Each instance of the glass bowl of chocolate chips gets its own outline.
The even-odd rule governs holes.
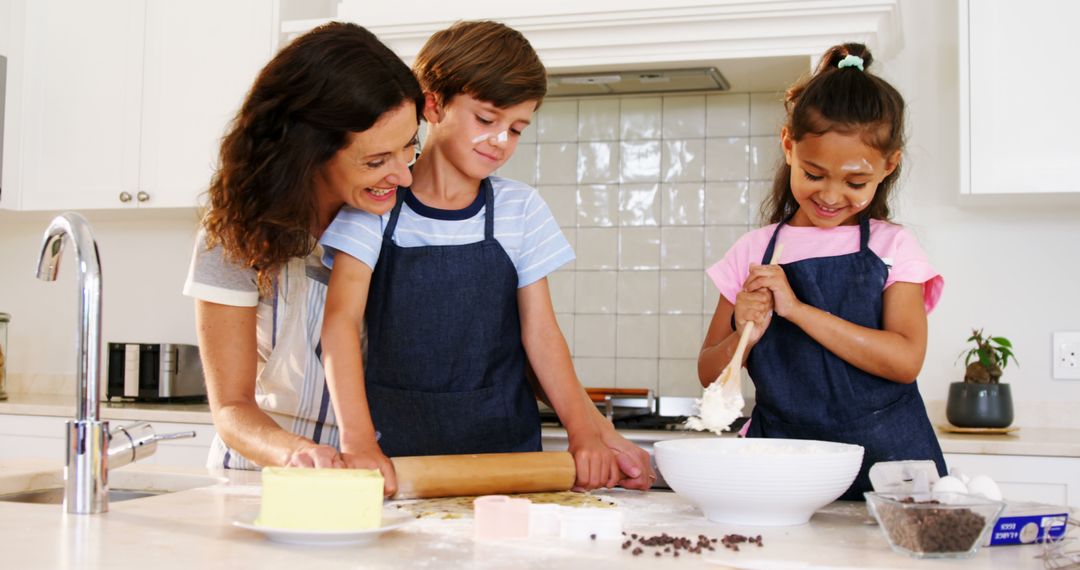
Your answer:
[[[969,494],[951,493],[890,493],[866,492],[865,496],[868,509],[877,521],[893,550],[917,558],[970,558],[986,540],[986,535],[1004,508],[1004,503]]]

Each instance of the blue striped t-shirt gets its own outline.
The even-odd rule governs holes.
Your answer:
[[[494,236],[506,252],[516,268],[519,288],[529,285],[543,278],[575,258],[573,251],[546,204],[535,189],[522,182],[490,176],[494,197]],[[392,240],[400,247],[414,247],[434,245],[461,245],[483,241],[485,216],[484,192],[479,192],[476,200],[463,210],[442,210],[427,206],[410,194],[403,205]],[[319,239],[324,248],[323,264],[332,268],[333,256],[338,251],[343,252],[374,268],[381,248],[382,236],[391,214],[380,216],[345,206]]]

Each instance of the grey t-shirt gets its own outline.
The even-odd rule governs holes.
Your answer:
[[[212,248],[207,248],[205,231],[200,231],[193,254],[187,278],[183,290],[184,295],[202,300],[225,305],[249,307],[257,306],[259,301],[259,290],[257,284],[257,272],[228,259],[220,243]]]

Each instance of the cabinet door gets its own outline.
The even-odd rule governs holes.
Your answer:
[[[1080,183],[1075,176],[1075,167],[1080,161],[1080,113],[1073,99],[1080,88],[1080,79],[1066,54],[1075,53],[1075,25],[1080,19],[1080,3],[1055,0],[1026,0],[1022,2],[993,2],[960,0],[961,184],[963,193],[979,194],[1080,192]]]
[[[110,2],[74,2],[55,0],[34,0],[25,2],[25,34],[21,52],[23,76],[12,85],[22,84],[21,108],[12,111],[21,114],[21,137],[16,149],[7,148],[22,157],[21,179],[15,191],[19,193],[19,209],[72,209],[133,206],[136,201],[120,202],[121,191],[134,197],[138,184],[138,159],[143,39],[145,10],[143,2],[129,0]]]
[[[145,193],[139,207],[193,207],[207,187],[216,166],[220,141],[260,69],[270,58],[273,39],[273,4],[271,0],[183,0],[148,0],[147,5],[147,23],[145,51],[140,188]]]

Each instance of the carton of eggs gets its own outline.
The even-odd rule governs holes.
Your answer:
[[[937,492],[964,493],[982,496],[991,500],[1002,500],[1002,495],[999,486],[989,477],[985,475],[978,475],[969,479],[956,474],[941,478],[933,484],[932,491]]]

